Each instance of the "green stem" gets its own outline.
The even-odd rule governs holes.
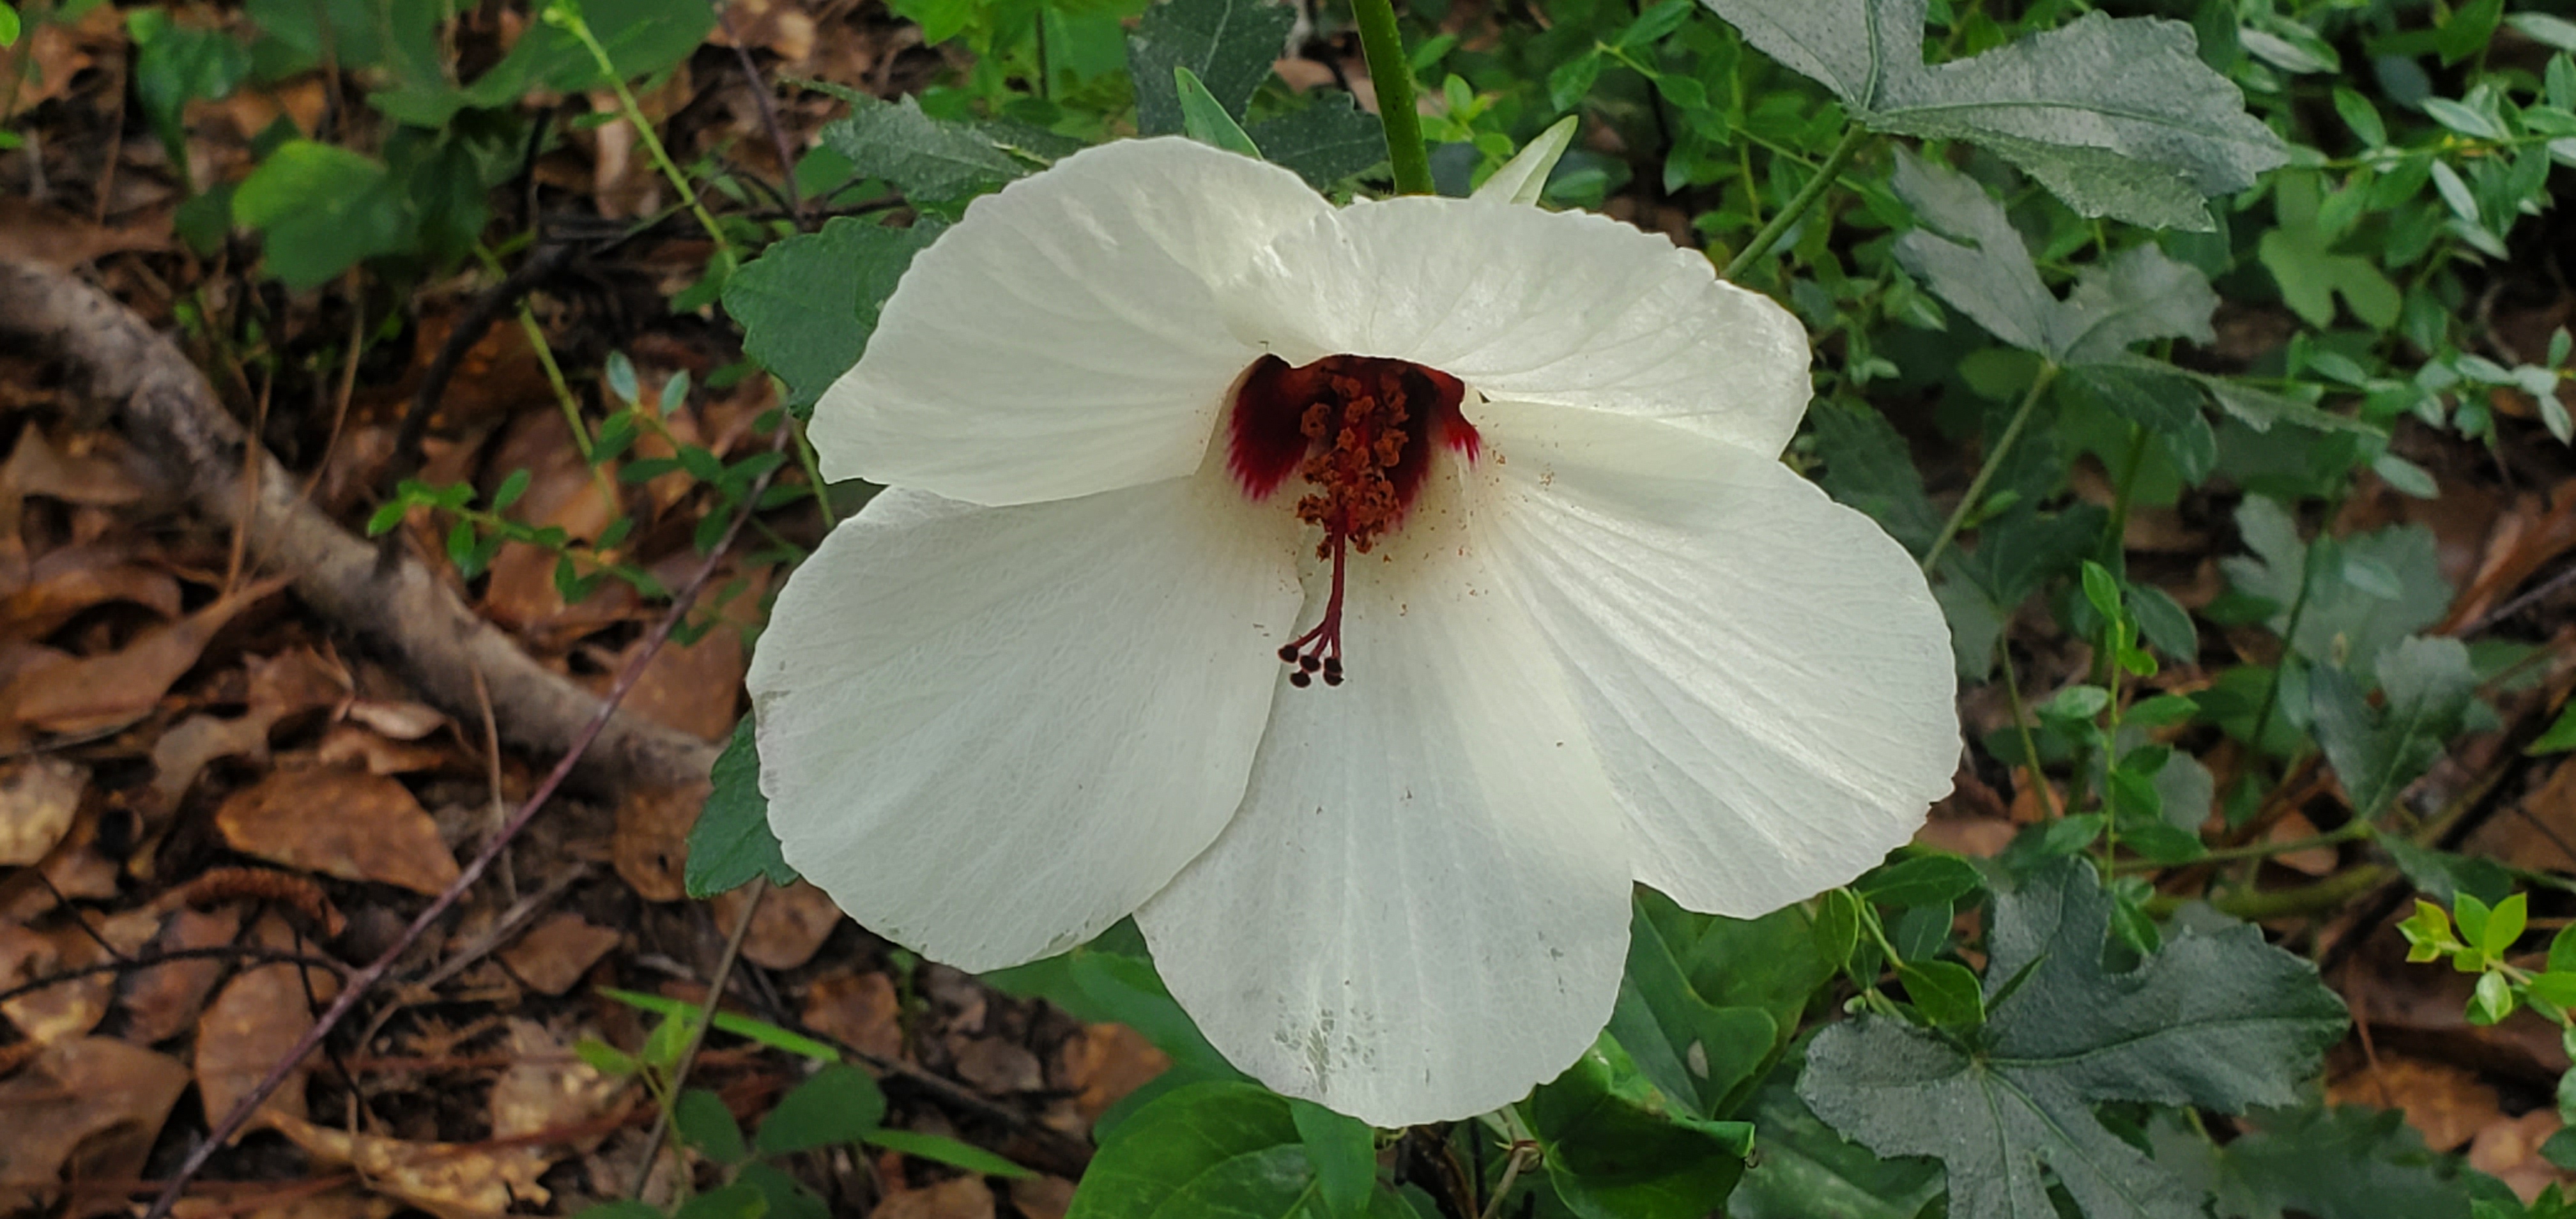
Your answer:
[[[837,525],[837,517],[830,500],[826,483],[819,469],[819,457],[810,440],[805,424],[791,417],[785,424],[794,430],[794,445],[799,466],[805,475],[812,491],[812,498],[820,513],[827,531]]]
[[[597,38],[578,9],[556,9],[565,28],[585,46],[619,99],[622,114],[645,146],[647,154],[715,244],[718,264],[729,274],[740,262],[727,237],[669,154],[604,46]]]
[[[1860,126],[1849,127],[1813,178],[1783,206],[1727,265],[1721,274],[1724,279],[1734,281],[1758,259],[1765,256],[1781,237],[1838,178],[1841,172],[1857,154],[1869,133]]]
[[[2038,402],[2059,370],[2053,363],[2043,363],[2029,390],[1974,477],[1970,485],[1943,525],[1921,563],[1921,570],[1928,575],[1954,539],[2028,422]]]
[[[2368,836],[2372,831],[2372,823],[2356,819],[2334,830],[2288,840],[2253,843],[2235,847],[2215,849],[2186,862],[2190,864],[2216,863],[2250,859],[2261,859],[2326,846],[2333,846]],[[2141,860],[2122,861],[2117,870],[2123,872],[2155,871],[2165,866]]]
[[[2297,659],[2294,643],[2309,599],[2309,592],[2315,581],[2314,560],[2325,540],[2322,534],[2308,549],[2302,559],[2301,584],[2292,604],[2280,636],[2282,649],[2268,681],[2255,718],[2252,722],[2249,742],[2259,756],[2268,735],[2268,725],[2277,706],[2287,668]]]
[[[2037,753],[2031,721],[2010,654],[2008,623],[2005,632],[1999,634],[1996,648],[2004,676],[2008,703],[2023,752],[2026,771],[2039,792],[2041,804],[2052,820],[2062,818],[2066,811],[2057,804],[2055,794],[2048,784]]]
[[[1392,0],[1352,0],[1368,70],[1375,89],[1397,193],[1427,195],[1435,193],[1421,128],[1409,63],[1406,58]]]

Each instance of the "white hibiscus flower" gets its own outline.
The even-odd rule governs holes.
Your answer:
[[[1958,747],[1947,629],[1911,559],[1864,516],[1835,504],[1777,461],[1810,395],[1804,331],[1771,301],[1717,280],[1706,258],[1603,216],[1412,196],[1335,208],[1283,169],[1174,138],[1096,147],[976,203],[902,278],[861,361],[824,396],[811,425],[825,475],[891,487],[825,541],[783,589],[751,670],[764,789],[787,860],[864,925],[937,961],[983,971],[1063,951],[1133,913],[1173,994],[1227,1058],[1271,1087],[1386,1127],[1461,1117],[1511,1102],[1573,1062],[1607,1022],[1623,966],[1633,881],[1695,910],[1752,917],[1850,879],[1908,837],[1949,782]]]

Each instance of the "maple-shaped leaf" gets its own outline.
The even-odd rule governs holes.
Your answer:
[[[2430,1151],[2400,1111],[2354,1107],[2316,1108],[2259,1114],[2252,1128],[2221,1148],[2180,1121],[2160,1117],[2146,1128],[2158,1160],[2215,1193],[2214,1212],[2223,1219],[2282,1219],[2289,1212],[2343,1219],[2470,1219],[2472,1198],[2457,1161]]]
[[[2344,1035],[2345,1008],[2304,960],[2269,946],[2252,925],[2211,933],[2177,928],[2162,949],[2128,973],[2108,973],[2101,963],[2112,903],[2088,862],[2071,858],[1995,897],[1984,986],[1991,1019],[1974,1033],[1952,1037],[1887,1017],[1863,1016],[1825,1029],[1813,1040],[1799,1091],[1818,1117],[1882,1156],[1936,1156],[1946,1167],[1951,1214],[1996,1219],[2054,1219],[2044,1166],[2089,1216],[2199,1219],[2205,1196],[2097,1121],[2096,1107],[2115,1100],[2227,1110],[2292,1104],[2323,1049]]]
[[[2211,318],[2219,301],[2203,273],[2146,243],[2122,252],[2105,267],[2087,267],[2062,302],[2043,283],[2026,246],[1999,203],[1969,176],[1899,149],[1893,188],[1926,225],[1901,235],[1894,248],[1900,262],[1936,293],[2007,344],[2040,354],[2061,365],[2121,362],[2133,343],[2179,336],[2203,343],[2215,341]]]
[[[1879,132],[1976,142],[2020,166],[2081,213],[2146,225],[2206,231],[2214,228],[2203,198],[2246,189],[2259,174],[2288,160],[2283,141],[2245,111],[2242,92],[2198,58],[2195,33],[2181,22],[2144,18],[2113,19],[2098,13],[1966,59],[1930,66],[1922,58],[1927,0],[1702,0],[1767,56],[1822,83],[1840,97],[1854,122]]]

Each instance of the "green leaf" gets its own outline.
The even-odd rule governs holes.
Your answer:
[[[731,739],[711,770],[712,788],[690,833],[684,880],[689,896],[703,898],[731,890],[763,876],[779,886],[794,883],[798,873],[784,861],[779,843],[767,821],[765,797],[759,789],[759,770],[753,718],[747,715],[738,723]]]
[[[2240,1135],[2220,1148],[2178,1120],[2163,1117],[2149,1125],[2147,1134],[2158,1160],[2215,1193],[2215,1213],[2225,1219],[2283,1219],[2288,1212],[2339,1219],[2469,1219],[2471,1202],[2455,1161],[2428,1150],[2401,1110],[2357,1107],[2257,1112]]]
[[[1258,160],[1262,158],[1261,151],[1232,115],[1228,114],[1195,74],[1184,65],[1172,69],[1179,101],[1184,117],[1184,132],[1190,139]]]
[[[2450,11],[2449,16],[2435,30],[2434,44],[2445,67],[2470,58],[2486,48],[2502,17],[2503,0],[2469,0]]]
[[[819,231],[778,242],[728,279],[723,296],[725,311],[745,328],[744,351],[787,383],[786,405],[803,419],[830,384],[859,360],[884,303],[915,256],[942,231],[936,222],[917,223],[910,228],[890,228],[862,218],[837,217]]]
[[[1584,1219],[1699,1219],[1721,1205],[1742,1175],[1754,1128],[1742,1122],[1711,1122],[1673,1113],[1667,1098],[1640,1074],[1617,1041],[1605,1037],[1556,1080],[1539,1087],[1529,1103],[1530,1124],[1542,1145],[1551,1184],[1568,1209]]]
[[[1081,1180],[1066,1219],[1197,1219],[1217,1215],[1284,1219],[1297,1213],[1318,1184],[1287,1100],[1251,1084],[1223,1081],[1185,1086],[1163,1094],[1110,1131]]]
[[[755,1162],[743,1165],[737,1171],[735,1181],[758,1190],[767,1205],[762,1219],[831,1219],[830,1207],[826,1202],[785,1172],[769,1164]]]
[[[1209,1043],[1163,985],[1138,937],[1131,952],[1102,946],[1125,929],[1126,936],[1134,936],[1132,923],[1122,923],[1093,943],[1060,955],[982,975],[985,981],[1012,994],[1047,998],[1085,1022],[1114,1022],[1129,1025],[1174,1060],[1176,1067],[1213,1077],[1231,1079],[1243,1078]]]
[[[0,47],[15,45],[21,34],[22,26],[21,17],[15,9],[6,3],[0,3]]]
[[[2005,342],[2063,365],[2117,361],[2136,342],[2180,336],[2206,343],[2214,338],[2210,320],[2218,299],[2199,269],[2172,260],[2151,244],[2135,246],[2115,257],[2107,267],[2087,267],[2063,303],[2044,286],[2026,246],[2003,210],[1972,177],[1898,149],[1894,189],[1927,225],[1900,236],[1895,247],[1899,261],[1936,293]]]
[[[784,1052],[828,1063],[840,1061],[840,1051],[831,1046],[738,1013],[719,1012],[712,1018],[714,1028]],[[603,987],[597,993],[622,1003],[671,1018],[667,1027],[674,1025],[684,1028],[698,1017],[698,1005],[677,999]],[[649,1055],[644,1056],[647,1061],[660,1062]]]
[[[464,89],[452,88],[434,74],[370,96],[371,105],[400,122],[427,128],[444,127],[463,110],[508,108],[534,89],[574,94],[607,85],[597,59],[570,30],[542,20],[532,22],[500,61]],[[679,63],[704,42],[715,24],[714,9],[698,0],[583,0],[578,11],[608,55],[615,77],[629,81],[659,73]]]
[[[1983,886],[1984,878],[1974,865],[1959,856],[1925,852],[1887,864],[1861,876],[1853,885],[1867,900],[1892,907],[1948,906]]]
[[[1933,1161],[1913,1158],[1886,1160],[1845,1139],[1819,1121],[1798,1096],[1793,1082],[1805,1064],[1802,1056],[1784,1063],[1756,1096],[1753,1116],[1757,1129],[1757,1157],[1725,1207],[1729,1219],[1914,1219],[1942,1190],[1941,1170]]]
[[[2063,391],[2158,434],[2179,433],[2200,423],[2204,394],[2190,379],[2144,359],[2134,362],[2090,364],[2070,368],[2058,383]]]
[[[1799,1091],[1818,1116],[1881,1156],[1932,1155],[1944,1161],[1954,1216],[2053,1216],[2044,1164],[2086,1214],[2188,1219],[2200,1215],[2201,1196],[2101,1124],[2095,1108],[2112,1101],[2197,1105],[2226,1112],[2294,1102],[2323,1049],[2343,1036],[2344,1007],[2306,962],[2265,944],[2258,928],[2241,925],[2214,933],[2183,929],[2129,974],[2107,974],[2101,962],[2113,903],[2086,860],[2063,860],[1994,900],[1985,983],[1990,1011],[1983,1037],[1972,1046],[1885,1017],[1863,1016],[1824,1029],[1813,1041]]]
[[[1932,961],[1923,963],[1901,962],[1895,967],[1898,980],[1905,988],[1908,1001],[1934,1026],[1947,1028],[1970,1027],[1982,1021],[1985,1013],[1975,973],[1954,962]]]
[[[1319,1194],[1328,1215],[1355,1215],[1363,1212],[1377,1179],[1375,1131],[1367,1124],[1308,1101],[1290,1099],[1291,1114],[1317,1182]]]
[[[898,1129],[877,1129],[867,1134],[864,1139],[869,1144],[905,1155],[943,1164],[977,1174],[1017,1179],[1033,1179],[1039,1174],[990,1151],[945,1136]]]
[[[769,1209],[768,1199],[757,1186],[746,1182],[737,1182],[718,1187],[688,1199],[673,1214],[672,1219],[764,1219]]]
[[[2318,738],[2358,817],[2374,818],[2439,760],[2449,739],[2459,731],[2478,683],[2465,645],[2453,638],[2409,637],[2382,657],[2377,670],[2385,698],[2385,708],[2372,709],[2361,685],[2343,669],[2321,668],[2312,676],[2311,690]]]
[[[2545,731],[2525,749],[2526,756],[2539,756],[2576,750],[2576,701],[2572,701],[2561,708],[2557,717]]]
[[[263,268],[291,288],[300,290],[320,285],[365,258],[404,251],[413,242],[411,205],[393,188],[385,166],[361,154],[329,144],[296,139],[278,147],[237,189],[232,200],[234,220],[264,233]]]
[[[1329,189],[1346,178],[1369,171],[1387,160],[1383,127],[1377,116],[1360,110],[1351,95],[1335,92],[1321,95],[1305,107],[1254,123],[1246,133],[1270,161],[1297,173],[1318,190]]]
[[[2113,19],[2097,13],[1967,59],[1929,67],[1921,59],[1927,0],[1817,0],[1793,5],[1760,0],[1703,0],[1766,55],[1832,89],[1858,124],[1880,132],[1975,142],[2017,164],[2084,215],[2113,217],[2146,226],[2212,230],[2204,198],[2239,191],[2288,158],[2282,142],[2246,112],[2237,87],[2202,63],[2189,25],[2147,18]]]
[[[1697,990],[1681,968],[1681,956],[1665,927],[1657,924],[1646,901],[1640,897],[1633,913],[1627,965],[1607,1031],[1632,1057],[1640,1074],[1691,1116],[1704,1117],[1727,1112],[1760,1075],[1779,1047],[1780,1027],[1770,1011],[1752,1005],[1715,1006]]]
[[[2320,329],[2331,326],[2336,318],[2335,298],[2339,297],[2354,316],[2379,329],[2394,327],[2403,305],[2402,294],[2371,258],[2333,251],[2342,233],[2325,228],[2321,178],[2310,171],[2282,173],[2276,181],[2276,226],[2264,230],[2257,243],[2257,258],[2273,276],[2287,305],[2305,321]]]
[[[1929,501],[1906,441],[1881,412],[1870,406],[1829,399],[1816,402],[1806,415],[1816,452],[1826,463],[1815,475],[1819,484],[1834,500],[1867,513],[1914,554],[1924,553],[1939,530],[1943,517]]]
[[[822,143],[849,160],[854,176],[882,179],[915,204],[954,205],[991,191],[1038,168],[1039,164],[979,126],[937,118],[923,112],[914,98],[907,96],[891,104],[860,96],[851,97],[852,113],[823,127]]]
[[[873,1077],[858,1068],[839,1063],[824,1066],[817,1074],[781,1097],[758,1129],[754,1145],[762,1156],[775,1156],[871,1138],[886,1110],[886,1099]]]
[[[1174,68],[1188,68],[1206,87],[1212,98],[1227,115],[1241,119],[1257,86],[1269,75],[1296,15],[1288,8],[1259,0],[1169,0],[1147,10],[1128,39],[1128,61],[1137,96],[1137,129],[1145,136],[1184,132],[1187,121],[1175,83]]]
[[[1555,123],[1511,158],[1472,193],[1475,199],[1526,205],[1536,205],[1543,194],[1547,179],[1570,144],[1580,125],[1580,117],[1570,115]]]
[[[743,1162],[749,1155],[737,1121],[719,1096],[709,1090],[691,1088],[683,1091],[674,1105],[672,1124],[682,1140],[716,1162],[729,1165]]]
[[[2252,554],[2221,559],[2220,567],[2238,591],[2269,601],[2275,608],[2268,625],[2276,632],[2285,630],[2303,584],[2313,581],[2290,646],[2300,656],[2323,665],[2347,668],[2365,679],[2376,672],[2382,653],[2441,619],[2453,594],[2442,574],[2433,533],[2422,526],[2395,526],[2372,533],[2302,543],[2296,521],[2274,499],[2250,494],[2235,512],[2239,533]],[[2391,573],[2387,586],[2375,591],[2355,585],[2341,573],[2355,566]]]
[[[2484,857],[2461,855],[2418,845],[2401,835],[2382,832],[2373,838],[2417,890],[2447,904],[2465,896],[2474,900],[2501,901],[2511,891],[2512,875],[2495,861]],[[2447,916],[2438,921],[2438,930],[2448,932]]]

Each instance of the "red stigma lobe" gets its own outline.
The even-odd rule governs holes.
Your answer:
[[[1247,372],[1229,418],[1228,467],[1249,497],[1264,501],[1296,473],[1313,488],[1294,505],[1298,518],[1323,530],[1316,554],[1332,562],[1331,586],[1323,617],[1312,629],[1278,650],[1295,686],[1306,687],[1319,675],[1329,687],[1343,681],[1340,638],[1348,552],[1368,553],[1380,535],[1399,529],[1442,446],[1475,458],[1480,438],[1461,413],[1464,384],[1445,373],[1409,361],[1337,354],[1296,368],[1275,356],[1264,356]]]

